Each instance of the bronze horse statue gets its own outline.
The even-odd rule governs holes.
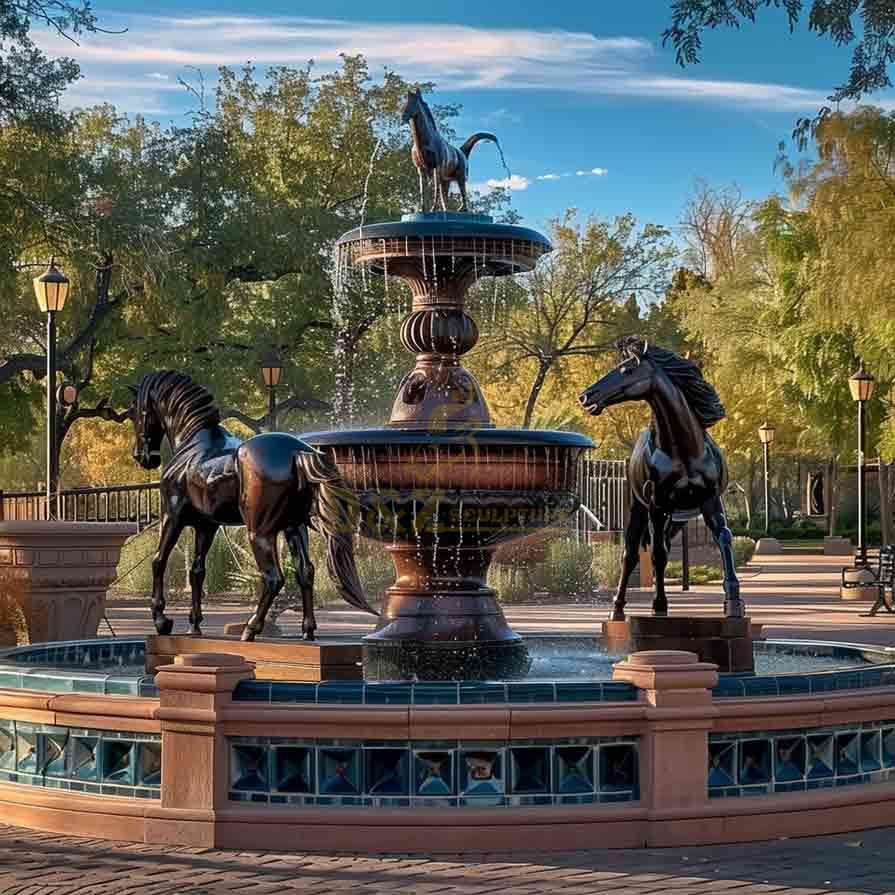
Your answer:
[[[468,158],[474,146],[481,140],[491,141],[500,146],[497,138],[493,133],[479,132],[469,137],[459,149],[451,145],[441,136],[430,108],[423,98],[421,90],[407,92],[407,99],[402,115],[402,122],[410,124],[412,139],[412,159],[418,170],[420,195],[420,210],[425,211],[424,174],[432,178],[433,192],[431,211],[436,211],[439,201],[443,210],[447,212],[447,199],[452,181],[457,183],[461,199],[460,211],[468,211],[468,201],[466,185],[468,177]]]
[[[173,453],[160,478],[161,508],[159,544],[153,563],[152,618],[159,634],[170,634],[174,622],[165,615],[164,576],[169,557],[185,526],[195,531],[195,553],[189,576],[192,595],[190,633],[200,635],[206,557],[220,526],[246,525],[250,546],[263,580],[259,601],[242,634],[242,640],[252,640],[263,628],[267,614],[285,582],[277,548],[277,537],[282,531],[294,561],[303,610],[302,632],[305,639],[314,640],[316,626],[313,602],[314,567],[310,558],[308,528],[314,515],[327,539],[327,568],[342,598],[355,607],[377,615],[364,596],[354,560],[352,513],[357,514],[357,500],[344,485],[335,464],[326,456],[298,438],[284,433],[264,433],[242,442],[220,424],[220,414],[211,394],[184,374],[167,370],[145,375],[134,392],[134,402],[129,412],[135,428],[134,459],[147,470],[161,466],[161,442],[166,437]]]
[[[732,542],[721,497],[728,484],[728,471],[724,456],[706,430],[726,416],[718,395],[693,362],[636,337],[628,337],[616,343],[623,359],[616,367],[580,395],[579,400],[587,411],[596,416],[608,407],[630,401],[647,401],[652,411],[651,426],[639,435],[629,461],[627,478],[632,496],[629,521],[625,533],[623,566],[610,618],[624,621],[627,583],[639,560],[639,549],[652,541],[652,555],[656,577],[656,593],[653,605],[653,615],[667,615],[668,606],[663,579],[672,538],[690,519],[701,513],[720,550],[723,567],[726,617],[743,617],[745,613],[736,572]]]

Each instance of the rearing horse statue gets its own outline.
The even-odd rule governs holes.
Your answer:
[[[439,201],[443,210],[447,212],[447,200],[452,180],[457,183],[461,198],[460,211],[467,212],[468,202],[466,185],[468,177],[468,158],[473,147],[481,140],[491,141],[500,146],[497,138],[493,133],[479,132],[469,137],[459,149],[451,145],[441,136],[431,110],[423,98],[421,90],[407,92],[407,100],[402,115],[402,122],[410,124],[412,139],[412,159],[418,170],[420,195],[420,210],[425,211],[424,174],[432,178],[433,192],[431,210],[436,211]]]
[[[623,567],[610,619],[624,621],[627,583],[639,560],[639,549],[652,541],[652,555],[656,578],[656,593],[653,605],[653,615],[666,615],[668,610],[664,579],[671,539],[693,517],[702,514],[719,548],[723,566],[726,617],[743,617],[745,613],[735,566],[731,533],[728,527],[721,497],[727,486],[728,472],[724,456],[706,430],[725,417],[725,410],[714,388],[704,379],[698,367],[690,361],[636,337],[627,337],[616,343],[623,359],[614,369],[580,395],[579,400],[587,411],[596,416],[608,407],[630,401],[646,401],[652,409],[652,425],[640,434],[630,457],[627,477],[632,496],[629,521],[625,533]]]
[[[263,629],[267,613],[285,582],[276,542],[281,531],[293,557],[303,608],[302,632],[306,640],[314,640],[316,626],[313,602],[314,567],[310,559],[308,527],[315,516],[327,541],[327,569],[343,599],[355,607],[378,615],[366,600],[357,573],[352,540],[358,503],[328,456],[290,434],[269,432],[241,441],[220,425],[220,413],[209,392],[184,374],[170,370],[146,374],[133,392],[135,400],[129,412],[135,428],[134,459],[147,470],[161,466],[161,441],[166,437],[173,453],[160,478],[161,512],[159,544],[153,563],[152,616],[157,632],[169,635],[174,623],[165,615],[164,576],[169,556],[186,526],[195,530],[195,556],[189,575],[193,601],[189,617],[191,634],[200,634],[205,560],[220,526],[246,525],[250,547],[263,580],[257,609],[248,620],[241,639],[252,640]]]

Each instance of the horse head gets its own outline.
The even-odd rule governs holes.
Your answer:
[[[422,113],[425,105],[420,88],[413,91],[408,91],[404,108],[402,112],[402,123],[407,124],[419,114]]]
[[[161,419],[155,408],[148,389],[143,388],[141,382],[141,387],[128,386],[134,398],[130,413],[135,433],[135,441],[132,453],[133,459],[147,470],[158,468],[161,464],[161,443],[166,431]]]
[[[591,415],[599,415],[607,407],[631,401],[642,400],[652,391],[656,372],[654,366],[649,357],[649,345],[647,340],[636,337],[626,337],[615,343],[621,355],[621,362],[599,380],[579,395],[579,401]]]

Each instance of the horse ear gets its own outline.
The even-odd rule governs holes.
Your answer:
[[[417,96],[421,98],[422,96],[421,88],[417,88],[415,92]]]

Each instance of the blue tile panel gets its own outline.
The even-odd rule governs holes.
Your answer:
[[[882,782],[895,778],[895,720],[799,730],[724,733],[710,734],[707,784],[710,797],[761,795]]]
[[[0,654],[0,688],[32,690],[59,693],[87,693],[103,695],[124,695],[158,698],[158,693],[153,676],[144,674],[142,670],[145,665],[145,638],[117,638],[40,644],[7,650]]]
[[[511,743],[450,741],[444,742],[401,742],[330,740],[292,740],[284,738],[238,737],[230,739],[230,800],[251,803],[305,805],[399,807],[479,807],[627,802],[639,800],[639,761],[637,739],[585,738],[554,743],[530,740]]]
[[[632,685],[617,681],[551,682],[433,682],[411,683],[389,682],[366,683],[361,681],[309,683],[293,683],[274,681],[244,681],[237,686],[233,698],[238,701],[303,704],[430,705],[500,704],[637,701],[637,689]]]
[[[103,731],[37,724],[0,719],[0,782],[31,785],[84,793],[154,799],[160,798],[161,776],[161,738],[155,734]]]

